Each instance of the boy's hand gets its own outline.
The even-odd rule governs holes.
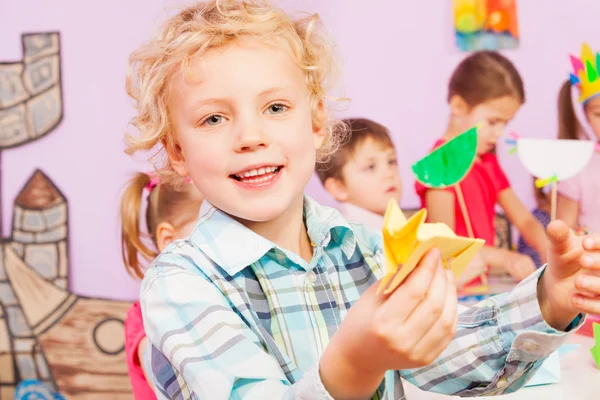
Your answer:
[[[452,340],[456,331],[457,319],[457,295],[452,273],[444,269],[441,263],[439,249],[430,250],[408,278],[393,292],[388,295],[377,294],[377,283],[367,290],[351,308],[338,331],[332,339],[321,359],[320,372],[323,383],[331,395],[337,399],[353,399],[370,398],[381,382],[386,370],[400,370],[425,366],[433,362]]]
[[[515,280],[520,281],[524,279],[528,276],[535,272],[536,268],[535,264],[529,256],[512,251],[508,255],[505,260],[505,266],[506,270]]]
[[[577,236],[564,222],[558,220],[552,222],[548,227],[548,235],[550,243],[548,253],[548,267],[539,283],[538,298],[543,317],[548,324],[557,330],[564,330],[579,313],[600,314],[600,235]]]

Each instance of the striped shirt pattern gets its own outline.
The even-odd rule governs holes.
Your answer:
[[[206,202],[202,206],[198,223],[190,238],[172,243],[156,260],[142,282],[141,300],[146,332],[152,345],[145,362],[159,399],[331,399],[319,378],[318,361],[352,305],[368,287],[384,276],[381,236],[367,231],[360,225],[348,224],[337,211],[320,205],[306,196],[304,204],[304,218],[315,253],[310,263],[256,234]],[[373,399],[405,399],[401,378],[407,379],[421,389],[464,396],[496,395],[511,392],[523,386],[539,367],[545,358],[562,344],[569,333],[556,331],[543,321],[537,299],[537,281],[545,269],[541,268],[509,293],[488,299],[460,314],[457,335],[444,353],[430,366],[413,370],[388,372]]]

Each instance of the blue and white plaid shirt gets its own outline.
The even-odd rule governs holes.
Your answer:
[[[337,331],[349,309],[365,290],[384,275],[382,259],[381,236],[367,232],[362,226],[349,224],[336,211],[305,198],[304,218],[315,253],[310,263],[256,234],[206,202],[202,206],[197,226],[189,238],[173,243],[156,260],[144,278],[141,295],[145,329],[152,346],[145,361],[159,398],[178,399],[331,399],[319,377],[318,362],[333,334]],[[542,318],[537,299],[537,283],[543,268],[517,286],[513,291],[484,301],[462,313],[456,337],[436,362],[424,368],[406,371],[389,371],[373,399],[404,399],[401,376],[424,390],[464,396],[494,395],[512,392],[523,386],[539,367],[544,358],[560,346],[569,334],[552,329]]]

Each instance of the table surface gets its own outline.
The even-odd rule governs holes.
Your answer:
[[[582,345],[576,349],[560,357],[561,373],[561,379],[560,383],[531,387],[526,387],[514,393],[501,396],[491,396],[485,398],[500,400],[531,400],[535,399],[552,400],[600,400],[600,371],[595,364],[589,350],[593,346],[594,340],[589,337],[575,334],[570,336],[566,343]],[[406,400],[435,400],[458,399],[458,397],[442,395],[434,393],[424,392],[405,382]]]

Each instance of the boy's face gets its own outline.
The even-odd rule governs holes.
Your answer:
[[[586,103],[585,108],[586,117],[591,126],[598,141],[600,141],[600,95],[591,99]]]
[[[377,142],[371,138],[367,138],[357,146],[353,155],[344,166],[341,171],[343,182],[340,182],[339,200],[344,201],[378,214],[383,215],[391,198],[400,203],[402,195],[402,181],[398,170],[396,153],[394,149],[388,145]]]
[[[324,133],[313,128],[309,95],[303,72],[286,53],[263,45],[254,40],[244,40],[221,49],[211,50],[190,66],[191,80],[178,75],[174,79],[169,101],[169,113],[175,129],[180,150],[169,156],[173,167],[182,176],[189,175],[200,191],[211,204],[238,219],[255,222],[270,221],[296,206],[301,207],[304,189],[314,169],[317,149],[324,142]]]

